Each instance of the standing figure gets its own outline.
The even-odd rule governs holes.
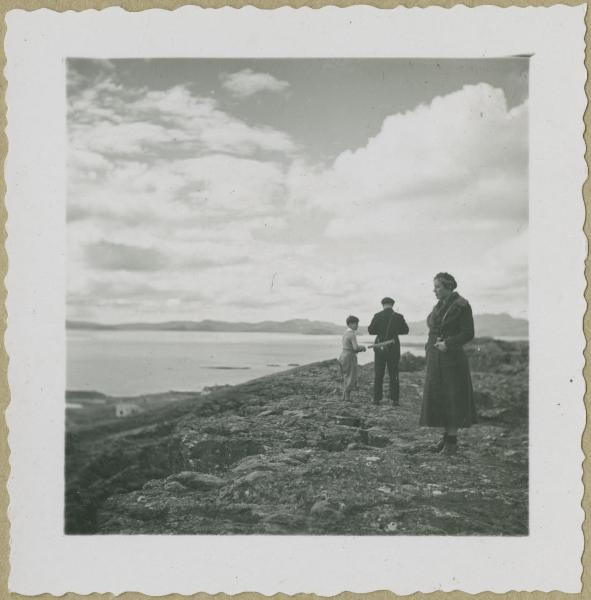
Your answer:
[[[426,353],[427,362],[422,410],[420,418],[420,425],[432,427],[442,427],[444,431],[441,441],[430,449],[435,452],[443,452],[448,455],[453,454],[457,451],[457,429],[468,427],[476,422],[476,417],[471,378],[468,360],[463,348],[465,344],[474,338],[474,326],[471,305],[455,291],[457,284],[453,276],[447,273],[438,273],[434,279],[434,292],[438,300],[427,320],[429,331]]]
[[[354,316],[350,316],[345,320],[348,327],[342,338],[342,352],[338,360],[343,378],[343,400],[348,402],[351,398],[351,392],[357,389],[357,353],[362,352],[366,350],[365,346],[357,344],[356,331],[360,320]]]
[[[383,383],[386,367],[388,368],[389,382],[389,393],[390,401],[393,406],[399,406],[399,374],[400,348],[399,335],[408,334],[409,328],[402,314],[394,312],[393,308],[395,301],[389,297],[384,297],[381,302],[383,310],[375,314],[368,328],[368,332],[372,335],[376,335],[376,344],[392,340],[391,344],[374,348],[374,404],[380,404],[383,394]]]

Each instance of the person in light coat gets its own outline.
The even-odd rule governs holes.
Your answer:
[[[342,352],[338,359],[343,379],[343,401],[350,401],[352,391],[357,390],[358,378],[358,368],[357,353],[366,351],[365,346],[358,344],[356,334],[359,323],[359,319],[352,315],[346,318],[347,329],[342,338]]]

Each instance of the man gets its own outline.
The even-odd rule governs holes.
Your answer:
[[[390,401],[393,406],[399,406],[399,378],[400,344],[398,336],[408,334],[409,328],[403,316],[393,311],[394,301],[391,297],[384,297],[381,302],[383,310],[375,314],[368,328],[369,334],[376,335],[376,343],[394,340],[391,344],[374,348],[375,361],[374,366],[374,404],[380,404],[383,393],[383,383],[386,367],[388,368]]]

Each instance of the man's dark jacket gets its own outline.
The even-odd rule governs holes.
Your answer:
[[[398,335],[408,334],[409,328],[402,314],[396,313],[392,308],[388,307],[375,314],[368,328],[369,334],[376,335],[376,342],[383,342],[392,339],[396,340],[392,346],[392,350],[396,349],[398,354],[400,348]]]

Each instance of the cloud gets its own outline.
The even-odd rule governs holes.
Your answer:
[[[295,147],[290,137],[283,132],[275,130],[270,127],[251,127],[240,121],[233,119],[227,119],[202,131],[201,139],[205,145],[213,151],[220,152],[232,152],[245,155],[252,154],[256,151],[287,153],[294,151]]]
[[[225,155],[214,154],[204,157],[185,160],[172,165],[172,170],[184,179],[185,185],[183,202],[208,214],[221,214],[235,218],[243,213],[248,215],[267,214],[273,210],[273,205],[281,201],[281,194],[284,190],[283,171],[277,163],[232,157]]]
[[[249,125],[219,109],[214,99],[195,96],[185,86],[176,86],[168,90],[149,92],[135,102],[132,107],[134,112],[147,118],[156,118],[170,128],[184,133],[177,140],[185,142],[185,148],[201,148],[214,152],[233,152],[239,154],[251,154],[257,151],[288,153],[294,151],[295,145],[288,134],[270,127]]]
[[[312,162],[287,133],[262,125],[255,126],[222,111],[215,99],[194,94],[185,85],[157,91],[123,88],[112,73],[89,88],[82,86],[72,99],[69,120],[70,145],[68,195],[68,285],[70,304],[77,318],[100,318],[100,310],[110,315],[152,318],[225,318],[239,307],[241,319],[305,317],[338,320],[341,313],[372,314],[380,297],[391,294],[410,319],[422,318],[433,305],[431,275],[442,270],[453,271],[477,312],[509,310],[527,306],[527,103],[509,110],[502,91],[485,84],[466,87],[411,110],[386,117],[379,132],[357,148],[346,149],[329,164]],[[98,307],[91,302],[102,284],[106,287]]]
[[[143,113],[167,121],[179,118],[200,119],[208,120],[216,110],[217,103],[214,98],[196,96],[185,86],[177,85],[165,90],[150,91],[137,97],[134,103],[134,109]]]
[[[404,233],[413,228],[424,229],[437,222],[478,224],[510,219],[519,221],[527,217],[527,104],[508,110],[503,91],[486,84],[468,86],[410,111],[386,117],[379,133],[362,147],[341,153],[330,166],[322,168],[294,162],[288,177],[292,203],[296,206],[322,209],[335,215],[329,228],[329,234],[334,236],[363,234],[372,221],[374,232],[384,234]]]
[[[85,170],[83,179],[78,171],[72,174],[69,190],[68,207],[69,218],[97,218],[126,223],[141,222],[145,228],[149,222],[169,227],[173,225],[183,228],[198,225],[209,219],[227,220],[245,219],[263,215],[270,216],[281,209],[285,199],[284,171],[280,164],[270,161],[263,161],[220,154],[210,154],[199,158],[168,160],[156,160],[152,162],[117,161],[117,166],[108,162],[106,167],[93,153],[76,153],[74,159],[92,167]]]
[[[105,313],[111,313],[115,310],[131,314],[137,321],[137,315],[141,315],[141,319],[160,320],[170,320],[170,311],[185,311],[189,314],[202,303],[212,303],[212,298],[202,294],[197,289],[188,290],[187,282],[183,282],[185,288],[179,289],[177,285],[168,287],[159,282],[155,285],[125,281],[107,281],[97,278],[92,280],[83,292],[71,292],[68,297],[68,303],[70,310],[84,318],[104,320]],[[117,319],[121,321],[127,319]]]
[[[230,74],[223,74],[221,77],[223,87],[235,96],[245,98],[264,91],[278,93],[286,91],[290,86],[287,81],[280,80],[267,73],[256,72],[249,68]]]
[[[97,173],[113,168],[113,163],[105,158],[103,154],[84,148],[78,148],[71,146],[69,151],[68,160],[68,168],[71,175],[77,178],[81,175],[85,178],[96,179]]]
[[[97,243],[91,244],[86,247],[86,257],[88,262],[91,267],[102,270],[129,271],[157,271],[166,266],[167,261],[160,251],[154,248],[145,248],[123,244],[118,244],[102,241]]]
[[[337,290],[360,303],[369,303],[372,297],[392,293],[400,299],[401,306],[417,308],[422,301],[427,311],[431,300],[431,275],[442,270],[454,272],[463,283],[464,289],[479,310],[527,310],[527,248],[525,243],[528,212],[527,102],[509,110],[503,91],[486,84],[470,85],[410,111],[386,117],[378,134],[361,147],[344,151],[329,165],[310,164],[303,160],[293,162],[286,176],[289,203],[293,212],[325,215],[326,221],[320,266],[306,265],[306,286],[313,297],[325,297]],[[338,249],[340,256],[333,256],[329,244]]]
[[[187,139],[187,134],[181,130],[169,129],[160,125],[144,121],[137,121],[121,123],[112,123],[104,121],[90,126],[77,128],[72,138],[73,148],[80,149],[106,155],[117,155],[140,154],[151,148],[169,144]]]
[[[188,88],[179,85],[163,91],[147,91],[143,89],[125,89],[110,79],[104,79],[91,87],[80,90],[70,98],[69,119],[69,136],[73,152],[90,152],[101,153],[108,158],[112,155],[122,157],[127,155],[134,161],[146,153],[161,155],[165,153],[204,154],[211,152],[224,152],[242,155],[252,155],[258,152],[271,153],[292,153],[295,149],[295,144],[287,133],[268,126],[251,125],[219,109],[215,99],[192,94]]]

